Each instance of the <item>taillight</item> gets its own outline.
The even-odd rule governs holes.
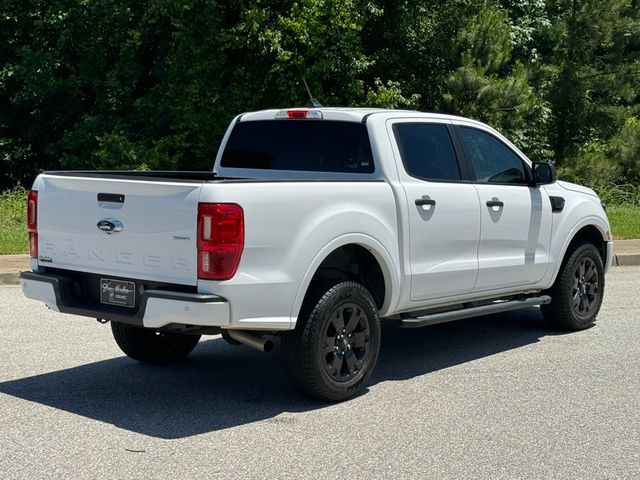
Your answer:
[[[198,208],[198,278],[212,280],[226,280],[231,278],[235,275],[244,247],[244,216],[242,208],[238,204],[224,203],[199,203]]]
[[[37,209],[38,191],[31,191],[28,193],[27,208],[27,223],[29,239],[29,251],[32,258],[38,258],[38,244],[37,221]]]

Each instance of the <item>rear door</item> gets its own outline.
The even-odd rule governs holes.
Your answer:
[[[163,181],[159,180],[116,178],[110,176],[84,177],[44,174],[39,189],[38,223],[39,241],[39,265],[117,277],[134,278],[187,285],[197,285],[197,259],[196,232],[198,200],[202,182]]]
[[[473,185],[462,181],[463,175],[452,137],[452,125],[420,120],[416,121],[394,121],[389,123],[390,133],[392,137],[400,178],[404,188],[409,215],[410,301],[418,302],[437,298],[464,294],[472,291],[478,270],[477,251],[480,232],[480,212],[477,193]]]
[[[460,125],[457,130],[468,160],[480,202],[481,218],[481,233],[478,254],[479,271],[475,291],[492,290],[534,284],[541,280],[546,272],[550,261],[549,250],[551,234],[552,216],[551,205],[544,189],[530,185],[531,172],[529,167],[520,156],[503,141],[488,131],[469,126]]]

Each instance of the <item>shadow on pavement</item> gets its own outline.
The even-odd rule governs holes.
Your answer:
[[[269,419],[284,412],[299,412],[328,407],[323,403],[310,400],[292,390],[285,381],[277,354],[264,354],[245,347],[231,347],[222,338],[202,342],[187,360],[179,365],[155,367],[138,364],[125,356],[26,378],[0,383],[0,392],[111,424],[124,429],[163,439],[181,438]],[[383,329],[381,354],[371,384],[387,381],[411,378],[537,342],[543,336],[553,334],[546,327],[537,308],[416,329],[404,329],[388,326]]]

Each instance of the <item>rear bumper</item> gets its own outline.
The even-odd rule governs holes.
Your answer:
[[[26,297],[43,302],[52,309],[59,312],[113,321],[146,328],[159,328],[172,324],[212,327],[229,327],[230,315],[229,304],[225,299],[216,295],[178,292],[162,290],[145,290],[140,296],[137,308],[115,307],[88,301],[86,297],[76,293],[72,279],[66,276],[31,272],[21,272],[20,277],[22,291]]]

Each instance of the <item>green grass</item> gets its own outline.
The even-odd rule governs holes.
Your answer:
[[[26,227],[26,191],[20,188],[17,188],[0,193],[0,254],[7,254],[28,253],[28,239]]]
[[[609,218],[614,239],[635,239],[640,238],[640,207],[632,205],[612,205],[607,207],[607,214]]]
[[[607,206],[607,214],[611,225],[612,233],[615,239],[635,239],[640,238],[640,184],[630,183],[612,184],[614,183],[599,183],[591,184],[585,180],[584,184],[592,188],[597,192],[601,199]]]
[[[640,207],[640,185],[632,184],[613,184],[591,185],[585,183],[585,185],[591,187],[596,191],[603,202],[608,205],[623,206],[633,206]]]

